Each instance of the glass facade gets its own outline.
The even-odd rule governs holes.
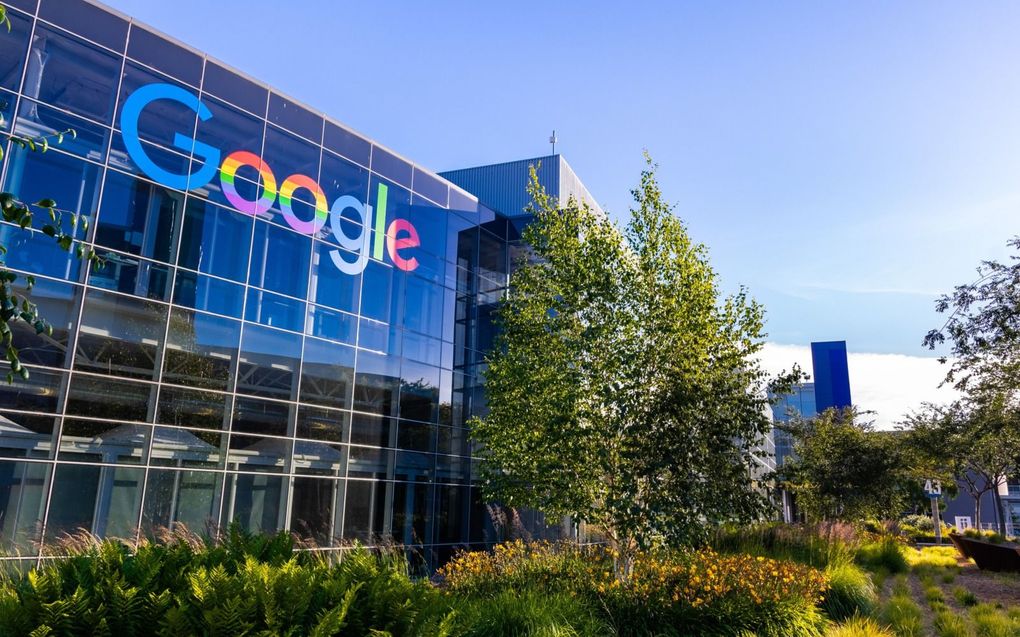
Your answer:
[[[0,387],[0,554],[32,557],[66,533],[82,529],[101,536],[138,537],[183,527],[199,533],[235,522],[252,531],[290,530],[323,549],[351,543],[397,542],[417,548],[431,561],[442,560],[454,547],[491,541],[491,523],[472,482],[472,459],[464,423],[483,408],[480,386],[482,352],[491,342],[491,310],[506,286],[514,226],[447,182],[279,93],[100,6],[78,0],[11,2],[11,33],[0,35],[0,105],[7,129],[25,135],[43,135],[73,127],[78,134],[42,154],[8,146],[3,162],[2,187],[28,203],[45,197],[91,218],[87,233],[77,234],[101,254],[101,268],[62,252],[41,233],[0,226],[8,266],[39,281],[30,296],[54,327],[50,337],[18,325],[14,339],[32,378]]]

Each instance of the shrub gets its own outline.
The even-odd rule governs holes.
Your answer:
[[[978,600],[975,594],[963,586],[956,586],[953,590],[953,594],[958,603],[966,607],[977,606]]]
[[[964,529],[964,536],[985,541],[990,543],[997,544],[1003,543],[1006,539],[1003,535],[991,530],[980,530],[973,528]]]
[[[631,577],[623,582],[614,575],[610,553],[602,549],[581,549],[567,545],[516,542],[500,545],[491,553],[478,552],[461,554],[437,573],[446,591],[456,596],[494,597],[504,590],[539,590],[578,596],[605,613],[605,618],[621,635],[656,634],[671,626],[682,635],[739,634],[742,629],[761,635],[819,635],[825,620],[817,607],[827,587],[824,574],[812,568],[792,562],[745,555],[721,555],[709,550],[686,554],[658,552],[637,555]]]
[[[873,611],[877,602],[877,595],[875,587],[869,575],[858,567],[852,564],[843,564],[826,570],[826,574],[829,580],[829,589],[825,596],[822,606],[829,617],[834,620],[839,621],[849,618],[855,614],[868,615]]]
[[[515,637],[525,635],[539,637],[601,637],[614,632],[584,600],[562,593],[547,594],[534,589],[520,592],[509,590],[490,596],[469,598],[459,604],[455,619],[456,633],[465,637]]]
[[[895,637],[895,635],[872,619],[859,616],[855,616],[843,623],[832,627],[825,633],[825,637]]]
[[[874,570],[882,569],[890,573],[901,573],[908,570],[907,559],[904,554],[903,546],[894,537],[886,537],[881,540],[867,543],[863,545],[858,549],[856,557],[858,563],[867,568]]]
[[[964,618],[958,615],[948,608],[941,608],[935,611],[934,624],[939,637],[973,637],[973,632]]]

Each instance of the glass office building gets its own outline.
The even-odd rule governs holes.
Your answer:
[[[77,133],[43,153],[6,144],[2,188],[28,203],[52,197],[60,208],[85,213],[91,222],[76,236],[96,246],[101,268],[62,251],[42,232],[0,227],[8,268],[37,280],[31,296],[54,329],[48,336],[19,323],[13,337],[31,379],[0,385],[0,554],[30,558],[79,528],[101,536],[142,537],[177,527],[203,532],[235,522],[252,531],[290,530],[321,548],[385,541],[417,547],[429,561],[440,560],[457,546],[491,541],[489,516],[472,484],[471,448],[463,425],[482,407],[479,366],[491,339],[489,315],[507,281],[515,228],[461,189],[263,84],[101,6],[79,0],[9,0],[11,33],[0,33],[0,105],[5,133],[38,137],[71,128]]]

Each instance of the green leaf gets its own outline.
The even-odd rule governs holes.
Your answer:
[[[56,202],[52,199],[48,198],[45,198],[38,201],[35,205],[41,207],[52,208],[56,206]]]

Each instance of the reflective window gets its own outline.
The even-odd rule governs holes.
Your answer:
[[[36,29],[30,55],[33,60],[32,68],[28,69],[22,91],[24,95],[109,125],[112,121],[115,92],[118,84],[121,62],[116,56],[82,40],[40,24]]]
[[[355,345],[357,328],[357,318],[352,315],[323,308],[309,305],[306,329],[307,334],[318,337]]]
[[[237,281],[244,281],[247,269],[250,239],[252,231],[252,217],[211,204],[191,197],[188,202],[185,216],[178,264],[187,268]]]
[[[396,433],[395,419],[387,417],[354,412],[352,418],[350,442],[354,444],[381,447],[395,447]]]
[[[155,34],[141,27],[137,24],[132,24],[127,52],[129,56],[147,65],[167,73],[194,86],[199,86],[202,72],[202,58],[196,54]]]
[[[300,398],[302,402],[340,408],[350,408],[353,385],[355,354],[354,348],[330,342],[322,341],[308,337],[305,342],[302,371]]]
[[[114,379],[107,377],[96,377],[79,374],[74,374],[71,380],[66,410],[66,414],[123,420],[146,421],[148,406],[154,398],[155,385]]]
[[[405,359],[402,364],[402,377],[401,381],[399,414],[402,418],[422,421],[435,422],[438,416],[439,386],[440,369],[412,362]]]
[[[412,275],[406,277],[405,298],[405,310],[403,314],[403,326],[407,329],[426,334],[435,338],[442,337],[444,306],[445,288]]]
[[[30,294],[20,285],[15,288],[18,293],[27,294],[32,302],[36,304],[40,316],[45,318],[52,328],[52,334],[38,334],[31,324],[20,321],[8,324],[13,333],[13,344],[18,350],[21,362],[27,364],[36,364],[54,367],[68,367],[70,363],[68,348],[71,331],[77,320],[77,310],[80,294],[80,288],[64,283],[38,278]]]
[[[342,484],[340,481],[319,478],[297,477],[293,483],[292,511],[290,525],[292,531],[305,540],[313,542],[317,546],[330,546],[332,538],[340,536],[339,529],[335,527],[334,504]]]
[[[393,541],[405,545],[418,545],[427,541],[426,524],[432,508],[432,488],[424,484],[411,484],[399,482],[393,484],[394,493],[392,501],[392,526],[390,533]]]
[[[411,164],[401,159],[395,155],[378,146],[374,145],[372,151],[372,158],[371,169],[385,178],[410,189],[412,174],[412,168]]]
[[[230,403],[230,396],[213,392],[188,389],[164,385],[160,390],[157,422],[180,427],[219,430],[224,428],[225,415]]]
[[[298,370],[301,353],[301,336],[267,328],[249,324],[244,327],[237,383],[237,392],[288,400],[294,399],[297,391]]]
[[[131,295],[159,300],[169,300],[172,272],[170,266],[152,261],[99,249],[97,253],[102,261],[90,269],[89,283],[94,286]]]
[[[285,509],[285,500],[287,493],[284,487],[284,478],[278,476],[243,474],[227,475],[222,525],[226,526],[233,522],[238,523],[240,527],[246,531],[256,533],[273,533],[283,527],[283,513]]]
[[[152,378],[156,370],[156,357],[166,329],[167,307],[147,301],[94,290],[87,293],[82,313],[80,332],[75,359],[75,368],[114,375],[138,378]]]
[[[245,316],[246,320],[277,328],[295,331],[302,331],[305,314],[305,303],[300,301],[254,288],[249,288]]]
[[[23,230],[3,222],[0,226],[0,242],[8,249],[3,259],[9,268],[62,279],[74,280],[78,279],[82,263],[73,252],[63,251],[54,239],[38,231]]]
[[[244,471],[271,472],[278,473],[283,472],[285,465],[291,454],[291,443],[290,439],[255,436],[232,433],[230,437],[228,462],[231,469],[238,469]]]
[[[241,285],[183,270],[178,270],[174,287],[174,303],[193,308],[240,318],[243,306],[245,288]]]
[[[355,134],[331,122],[327,121],[325,125],[323,144],[325,148],[356,162],[363,166],[368,166],[370,161],[371,143]],[[328,175],[324,169],[323,176]]]
[[[145,502],[142,515],[143,532],[157,537],[164,532],[190,532],[201,534],[214,532],[218,524],[222,477],[220,473],[187,470],[181,471],[152,469],[148,474]]]
[[[197,119],[197,113],[188,105],[183,104],[176,100],[158,99],[151,102],[141,111],[137,124],[139,137],[143,140],[180,153],[189,154],[192,147],[180,148],[175,142],[175,137],[181,134],[188,138],[194,136]],[[194,90],[170,79],[129,62],[125,65],[120,94],[120,105],[118,112],[122,110],[128,97],[140,88],[150,84],[171,84],[194,94]],[[114,127],[123,128],[119,115]]]
[[[399,359],[364,351],[359,354],[354,395],[354,409],[380,415],[397,415],[397,399],[400,387]]]
[[[0,423],[0,456],[7,458],[23,458],[48,459],[52,457],[53,442],[55,434],[58,428],[59,419],[49,416],[5,412]]]
[[[128,28],[127,21],[101,8],[83,0],[43,0],[39,8],[39,17],[70,30],[87,38],[119,52],[124,51]]]
[[[344,525],[343,536],[344,540],[356,540],[367,543],[372,543],[383,534],[383,522],[386,515],[385,505],[387,489],[392,490],[392,486],[382,482],[355,480],[348,480],[346,484]]]
[[[436,426],[419,422],[405,421],[401,421],[398,428],[397,447],[404,450],[431,452],[435,452],[435,442]]]
[[[58,453],[58,460],[78,462],[92,462],[130,464],[141,464],[152,428],[149,424],[127,424],[115,423],[104,420],[92,420],[65,418],[61,432]]]
[[[309,237],[263,222],[257,222],[252,250],[251,268],[248,283],[252,285],[299,298],[306,298],[307,290],[308,270],[311,246]]]
[[[198,121],[196,136],[197,141],[221,150],[221,162],[228,156],[238,151],[250,153],[256,157],[260,156],[265,128],[264,121],[212,97],[203,97],[203,102],[212,114],[210,118]],[[241,197],[252,202],[260,197],[258,186],[260,179],[258,169],[249,165],[242,165],[234,174],[234,186]],[[230,207],[231,203],[223,192],[222,177],[218,172],[209,183],[197,192],[215,202]],[[207,160],[197,156],[191,172],[198,170],[198,164]],[[277,187],[281,184],[285,175],[277,180]]]
[[[349,458],[348,473],[349,477],[363,478],[386,479],[393,465],[393,451],[389,450],[356,446],[351,446],[349,450]]]
[[[285,403],[239,397],[235,401],[232,425],[232,431],[253,434],[280,436],[288,435],[290,416],[293,407]]]
[[[0,408],[22,411],[28,411],[55,414],[60,413],[60,399],[65,391],[67,379],[67,373],[31,367],[28,380],[17,378],[16,382],[0,384]],[[0,427],[4,424],[0,417]],[[18,429],[14,427],[12,431]]]
[[[27,556],[37,554],[44,517],[49,475],[51,465],[35,463],[0,461],[0,549],[4,554]]]
[[[275,93],[270,94],[267,120],[317,143],[321,141],[323,121],[322,116],[307,109]]]
[[[217,96],[260,116],[265,115],[267,102],[267,93],[266,89],[243,77],[211,61],[207,61],[203,81],[203,91]]]
[[[313,249],[310,294],[312,302],[348,312],[358,313],[360,299],[362,274],[351,275],[343,273],[333,262],[329,253],[339,248],[315,240]]]
[[[184,205],[184,195],[157,185],[110,170],[105,183],[95,237],[96,243],[118,250],[166,262],[172,263],[177,243],[180,220]]]
[[[109,129],[79,117],[74,116],[26,98],[21,101],[15,133],[28,137],[48,136],[48,144],[53,148],[57,148],[61,151],[99,162],[103,161],[107,150]],[[73,130],[75,135],[63,134],[69,129]]]
[[[179,384],[212,389],[231,390],[231,377],[237,357],[240,334],[240,322],[225,318],[174,308],[170,315],[163,375],[163,381]]]
[[[448,203],[448,194],[449,188],[446,182],[417,168],[414,168],[413,175],[413,190],[418,193],[426,197],[435,203],[445,207]]]
[[[468,512],[470,505],[470,496],[468,487],[458,486],[438,486],[436,490],[436,505],[434,511],[435,541],[441,543],[462,542],[468,535]]]
[[[3,36],[0,40],[0,87],[15,90],[21,85],[22,73],[25,67],[25,59],[31,27],[31,20],[15,12],[8,12],[7,16],[10,22],[10,31],[4,30]],[[32,87],[25,87],[27,92]]]
[[[297,419],[296,436],[302,438],[333,442],[343,442],[346,437],[346,433],[349,428],[350,412],[304,406],[299,406]]]
[[[160,466],[218,468],[223,466],[227,434],[220,432],[187,429],[176,427],[153,427],[149,461],[151,465]]]
[[[46,531],[47,539],[58,540],[66,535],[75,533],[82,529],[100,537],[112,537],[132,539],[137,529],[144,470],[124,467],[107,467],[69,464],[59,465],[55,469],[50,508]]]
[[[369,259],[362,275],[363,281],[362,286],[361,315],[386,323],[396,322],[392,320],[399,317],[399,306],[402,299],[403,287],[405,277],[404,273],[384,263]]]
[[[94,218],[102,168],[94,164],[54,151],[43,153],[14,147],[11,151],[4,189],[28,204],[47,198],[53,199],[59,209],[78,213]],[[70,223],[70,217],[65,217],[63,227],[64,231],[70,233],[75,230]]]

